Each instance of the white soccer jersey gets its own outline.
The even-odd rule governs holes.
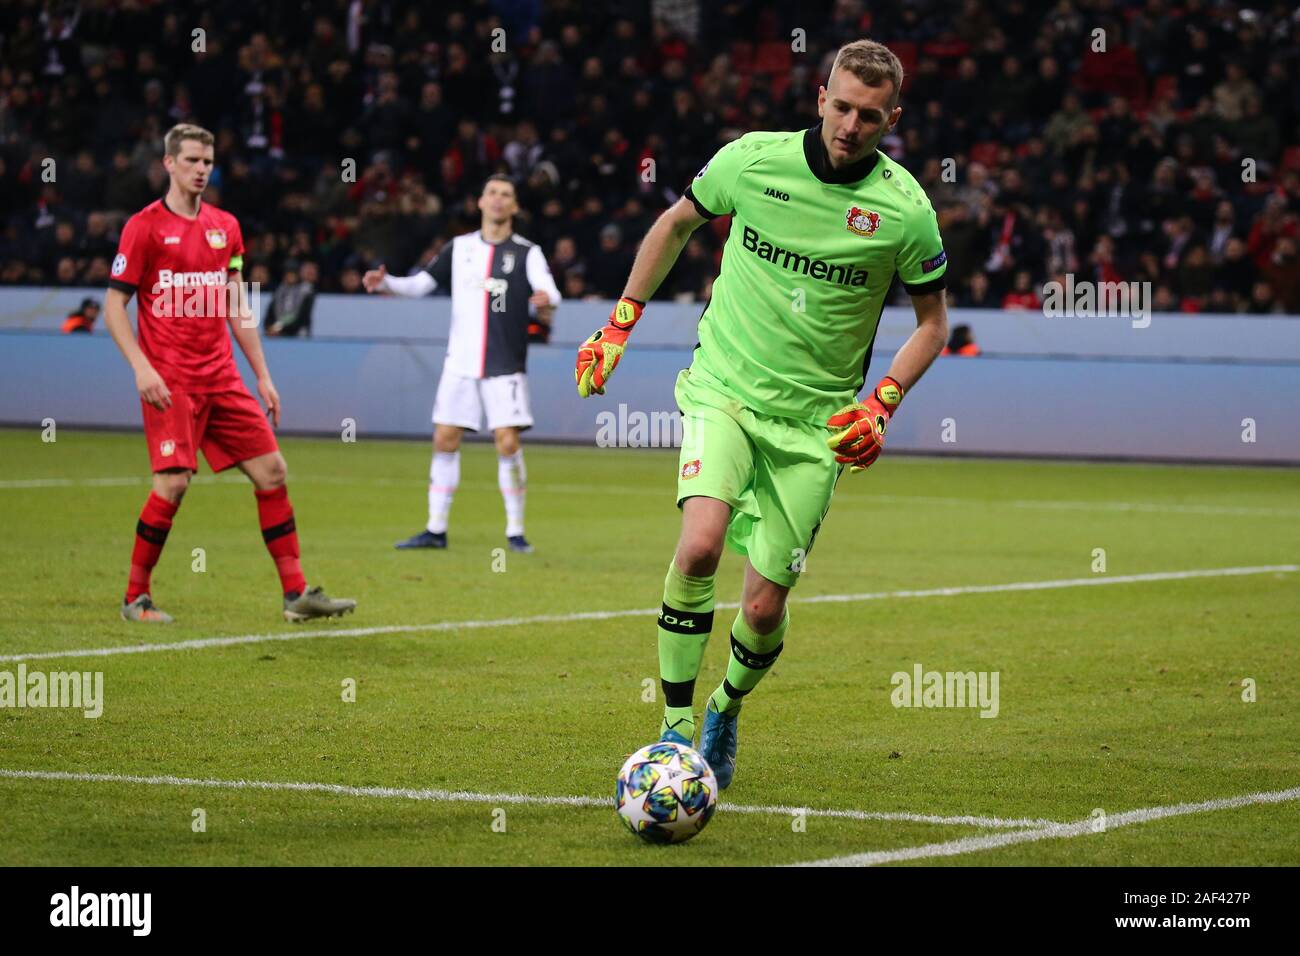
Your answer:
[[[525,372],[531,295],[538,289],[547,293],[553,306],[558,306],[562,298],[539,246],[514,233],[498,244],[485,241],[480,230],[455,237],[424,270],[438,286],[451,287],[452,315],[445,369],[465,377],[482,378]]]

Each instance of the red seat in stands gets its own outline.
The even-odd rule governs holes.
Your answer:
[[[918,52],[916,43],[909,41],[899,41],[886,44],[889,48],[898,57],[904,69],[905,76],[912,74],[915,70]]]
[[[1177,77],[1170,74],[1163,74],[1155,78],[1154,88],[1152,94],[1152,101],[1160,101],[1164,99],[1175,99],[1177,95]]]
[[[998,164],[998,158],[1001,144],[991,141],[975,143],[970,150],[970,161],[979,163],[990,168],[996,168]]]
[[[788,73],[792,64],[792,53],[789,43],[784,41],[767,41],[760,44],[756,52],[754,63],[754,70],[760,73],[773,74]]]
[[[733,67],[737,73],[748,74],[753,70],[754,52],[753,44],[747,41],[734,41],[731,46],[731,55]]]

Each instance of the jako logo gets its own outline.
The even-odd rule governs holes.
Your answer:
[[[786,202],[788,202],[790,198],[789,193],[778,190],[772,187],[767,187],[765,190],[764,195],[774,197]]]
[[[55,927],[131,927],[135,936],[148,936],[151,930],[151,893],[92,893],[81,895],[78,886],[72,885],[70,893],[56,893],[51,898],[52,910],[49,923]]]

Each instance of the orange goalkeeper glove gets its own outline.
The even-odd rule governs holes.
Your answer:
[[[604,394],[605,385],[620,361],[630,332],[643,313],[646,303],[624,296],[615,305],[607,325],[590,336],[578,349],[575,371],[575,378],[579,395],[585,398],[593,394]]]
[[[855,473],[869,467],[882,453],[888,423],[894,411],[901,402],[904,392],[900,384],[893,378],[885,376],[865,402],[851,404],[837,412],[828,419],[827,426],[833,433],[827,442],[836,454],[835,461],[851,465],[851,472]]]

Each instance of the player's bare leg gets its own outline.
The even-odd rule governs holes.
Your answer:
[[[396,543],[396,549],[442,549],[447,547],[447,530],[451,505],[460,479],[460,462],[459,451],[464,429],[454,425],[436,424],[433,442],[434,450],[430,468],[430,482],[428,490],[428,521],[424,530],[409,538]]]
[[[720,788],[726,788],[734,777],[737,743],[737,722],[743,699],[768,672],[781,652],[788,621],[786,606],[789,588],[764,578],[747,560],[746,564],[741,610],[732,626],[731,639],[732,652],[724,680],[707,701],[699,750],[715,773]]]
[[[759,634],[771,634],[779,627],[786,614],[786,605],[790,588],[772,581],[763,576],[747,561],[742,596],[742,609],[746,625]]]
[[[726,502],[708,497],[698,496],[685,499],[682,504],[682,527],[674,557],[676,565],[685,575],[706,576],[715,574],[721,558],[727,525],[731,516],[731,506]]]
[[[136,536],[127,591],[121,611],[123,620],[147,623],[172,623],[173,617],[154,606],[150,593],[151,573],[160,556],[177,510],[188,487],[191,472],[185,469],[169,469],[154,473],[152,491],[137,522]]]
[[[688,745],[693,742],[695,727],[693,708],[694,687],[712,626],[714,599],[714,577],[721,557],[731,506],[724,501],[702,495],[683,500],[681,535],[665,580],[662,606],[658,622],[658,644],[661,684],[665,699],[664,715],[660,730],[660,739]]]
[[[282,455],[276,451],[238,462],[238,467],[253,482],[264,542],[276,565],[284,593],[284,615],[287,621],[297,622],[320,617],[340,616],[355,610],[356,600],[329,598],[320,586],[308,587],[301,570],[299,545],[293,511],[286,488],[287,467]]]
[[[191,472],[185,469],[173,469],[165,471],[154,473],[152,483],[153,491],[170,502],[179,505],[185,494],[192,476]]]
[[[494,429],[494,437],[498,458],[498,483],[503,499],[507,520],[506,536],[511,550],[522,553],[532,553],[534,549],[524,536],[524,517],[526,490],[526,474],[520,438],[521,429],[512,425]]]

